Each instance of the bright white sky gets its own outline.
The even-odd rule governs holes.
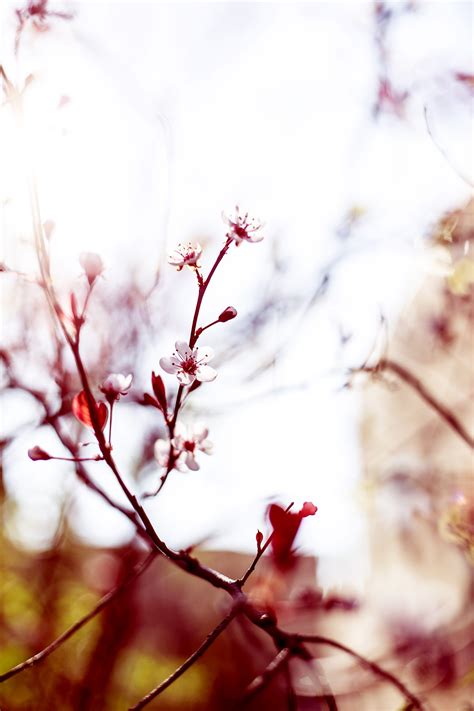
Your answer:
[[[333,568],[359,578],[366,564],[363,516],[356,497],[361,473],[357,434],[357,395],[341,390],[343,367],[360,363],[370,349],[381,309],[393,318],[420,278],[420,242],[443,212],[465,202],[470,190],[427,136],[422,107],[427,106],[433,132],[459,173],[472,171],[472,139],[466,91],[453,80],[454,71],[472,73],[470,2],[423,2],[393,22],[388,36],[389,70],[396,89],[410,91],[404,120],[387,113],[374,122],[370,114],[378,86],[371,3],[244,3],[78,2],[74,22],[53,21],[50,33],[25,32],[17,60],[12,53],[16,3],[4,2],[0,17],[0,59],[13,79],[21,83],[30,72],[37,78],[29,91],[30,127],[44,216],[57,222],[53,259],[62,284],[78,276],[77,256],[85,249],[102,253],[110,279],[119,279],[122,272],[139,264],[143,282],[151,281],[164,252],[178,241],[205,237],[215,250],[224,233],[219,213],[237,203],[266,220],[264,243],[244,246],[229,258],[208,299],[210,315],[232,302],[242,314],[250,310],[276,240],[288,270],[281,283],[309,295],[323,267],[344,250],[348,255],[334,274],[333,286],[307,321],[275,321],[257,352],[252,352],[237,373],[223,367],[217,381],[195,400],[205,410],[212,405],[209,423],[216,451],[197,474],[171,476],[159,500],[148,505],[163,537],[178,547],[212,535],[209,546],[251,551],[269,497],[277,496],[282,502],[312,500],[320,507],[316,518],[306,521],[299,540],[305,551],[320,554],[323,578],[331,582]],[[22,437],[9,454],[6,481],[19,506],[14,532],[30,545],[45,546],[56,518],[55,494],[74,487],[73,474],[54,462],[34,464],[24,458],[27,448],[36,442],[49,449],[47,432]],[[0,194],[1,198],[4,259],[20,269],[34,263],[28,246],[19,238],[28,236],[29,219],[21,193],[23,176],[15,129],[3,115],[0,138]],[[74,488],[76,521],[81,535],[92,544],[114,544],[131,534],[127,524],[90,493]],[[189,315],[180,298],[175,328],[150,347],[137,371],[151,370],[188,328]],[[282,360],[261,382],[243,387],[241,378],[265,353],[268,357],[282,341],[290,343]],[[345,214],[355,205],[366,211],[349,242],[342,244],[335,234]],[[116,421],[118,443],[130,437],[138,417],[124,406]],[[177,289],[187,292],[190,275],[167,272],[170,309]],[[341,355],[339,328],[356,335]],[[102,469],[97,475],[111,493],[120,494]],[[117,455],[126,469],[130,448],[117,446]],[[287,388],[278,396],[258,397],[272,388]],[[71,99],[59,112],[56,107],[61,95]],[[207,342],[217,348],[220,342],[210,335]],[[236,406],[219,412],[230,401]]]

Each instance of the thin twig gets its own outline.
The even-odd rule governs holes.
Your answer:
[[[239,612],[238,608],[234,607],[224,619],[212,630],[204,641],[197,650],[190,655],[183,664],[179,667],[166,679],[139,701],[139,702],[129,709],[129,711],[137,711],[143,708],[173,683],[200,658],[226,628]]]
[[[272,660],[261,674],[254,679],[248,686],[241,699],[242,703],[246,703],[252,699],[266,688],[277,674],[281,670],[286,666],[292,653],[291,649],[284,647]]]
[[[442,403],[431,393],[428,390],[421,380],[414,375],[406,368],[397,362],[389,359],[383,359],[376,365],[371,367],[367,366],[352,371],[357,372],[377,373],[383,370],[391,371],[412,388],[431,408],[435,410],[438,414],[466,443],[472,449],[474,449],[474,440],[453,412]]]
[[[433,143],[438,150],[444,158],[448,164],[458,176],[462,180],[468,185],[472,188],[474,188],[474,183],[462,172],[459,169],[453,162],[445,150],[434,137],[429,121],[428,116],[428,108],[425,104],[424,109],[424,115],[426,128],[429,135]]]
[[[274,536],[274,532],[272,532],[263,546],[260,547],[252,562],[242,578],[237,581],[240,587],[244,587],[243,586],[254,571],[260,559],[263,555],[271,543]],[[291,502],[285,510],[285,513],[289,512],[292,507],[294,506],[294,502]]]
[[[37,665],[51,654],[85,625],[96,616],[107,606],[117,598],[125,589],[129,585],[141,575],[148,567],[155,558],[157,554],[154,550],[114,589],[101,598],[98,604],[88,613],[65,631],[50,644],[42,650],[28,659],[0,675],[0,683],[3,682],[25,670]]]
[[[420,700],[395,676],[381,667],[376,663],[369,660],[348,647],[332,639],[316,635],[297,634],[293,636],[297,642],[302,642],[327,645],[335,648],[348,654],[358,661],[362,666],[367,668],[377,676],[396,687],[412,704],[414,709],[423,710],[423,706]]]

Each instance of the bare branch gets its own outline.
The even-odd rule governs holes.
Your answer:
[[[292,653],[291,649],[285,646],[268,665],[263,672],[252,681],[247,688],[242,698],[242,702],[245,704],[266,688],[275,676],[287,665]]]
[[[234,606],[227,616],[212,630],[204,641],[197,650],[190,655],[187,660],[166,679],[161,684],[151,691],[136,704],[128,710],[131,711],[137,711],[143,708],[172,684],[200,658],[226,628],[239,612],[239,608]]]
[[[88,613],[70,627],[45,648],[28,659],[0,675],[0,683],[3,682],[25,670],[35,666],[45,659],[76,633],[86,624],[96,616],[107,606],[112,602],[134,581],[144,572],[155,558],[157,554],[154,550],[114,589],[101,598],[98,604]]]
[[[423,711],[423,706],[421,702],[398,678],[375,663],[369,660],[348,647],[334,640],[317,635],[296,634],[293,638],[300,642],[319,644],[330,646],[348,654],[358,661],[362,666],[367,668],[374,674],[397,688],[413,706],[413,708]]]
[[[364,366],[358,369],[354,369],[353,372],[365,372],[375,374],[383,370],[390,371],[395,374],[415,391],[425,403],[435,410],[442,419],[462,438],[471,449],[474,449],[474,439],[468,432],[453,412],[442,403],[432,394],[429,391],[419,378],[418,378],[406,368],[397,362],[389,359],[382,359],[375,367]]]

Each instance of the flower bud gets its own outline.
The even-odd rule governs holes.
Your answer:
[[[259,553],[261,550],[263,539],[263,533],[259,530],[257,530],[256,537],[257,549]]]
[[[97,278],[104,271],[104,266],[101,258],[98,254],[90,252],[83,252],[80,256],[79,261],[85,273],[90,286],[93,284]]]
[[[230,306],[228,306],[220,315],[217,319],[221,322],[225,322],[231,320],[237,316],[237,311],[234,307]]]
[[[45,450],[38,446],[34,446],[34,447],[28,450],[28,455],[30,459],[34,461],[43,460],[48,460],[52,458]]]

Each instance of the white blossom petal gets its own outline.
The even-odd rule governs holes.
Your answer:
[[[207,365],[203,365],[198,367],[196,371],[196,377],[199,381],[204,382],[210,382],[214,380],[217,376],[217,371],[213,368]]]
[[[182,370],[177,370],[176,374],[177,378],[180,383],[181,384],[185,386],[191,385],[194,381],[196,377],[195,375],[186,372]]]
[[[175,347],[176,351],[180,357],[184,360],[189,359],[192,355],[192,351],[187,343],[183,341],[178,341],[175,343]]]
[[[198,471],[200,469],[200,465],[199,464],[194,457],[194,455],[190,452],[189,451],[186,455],[185,461],[188,468],[194,471]]]
[[[196,360],[200,364],[207,364],[214,356],[213,348],[209,347],[202,346],[195,349],[193,354]]]
[[[161,368],[166,372],[170,374],[175,374],[179,367],[179,363],[175,362],[178,360],[176,358],[172,358],[162,357],[159,362]]]

